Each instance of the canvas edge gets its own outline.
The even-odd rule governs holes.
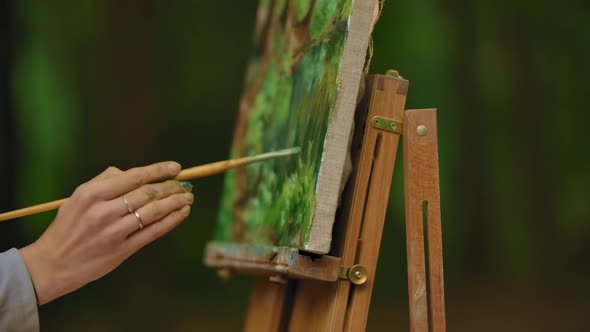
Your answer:
[[[370,37],[374,23],[374,10],[378,3],[374,0],[353,0],[349,25],[349,30],[342,58],[342,63],[339,74],[341,84],[339,88],[337,100],[328,125],[322,157],[322,163],[318,177],[316,196],[316,207],[308,240],[304,243],[304,250],[320,254],[327,254],[330,249],[332,238],[332,230],[340,197],[340,188],[343,181],[345,161],[349,153],[349,147],[358,91],[363,72]]]

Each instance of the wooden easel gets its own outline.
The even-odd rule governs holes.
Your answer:
[[[227,274],[228,270],[252,273],[263,276],[256,280],[245,324],[245,332],[309,331],[363,331],[366,325],[394,167],[400,135],[404,136],[403,142],[410,319],[411,331],[445,331],[442,249],[436,114],[436,109],[404,110],[409,82],[392,72],[387,75],[366,76],[365,93],[355,115],[356,127],[352,145],[353,173],[345,191],[334,228],[334,238],[329,255],[319,256],[302,252],[280,251],[266,260],[251,262],[228,258],[214,248],[208,248],[205,259],[206,265],[220,269],[221,274]],[[425,252],[425,238],[428,248]]]

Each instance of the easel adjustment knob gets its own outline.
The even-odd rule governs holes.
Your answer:
[[[339,278],[346,279],[350,280],[353,284],[358,285],[362,285],[367,281],[368,277],[368,270],[364,266],[360,265],[355,265],[351,267],[340,267],[339,274]]]

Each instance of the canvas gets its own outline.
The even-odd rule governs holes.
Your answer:
[[[251,155],[293,147],[301,147],[301,154],[256,164],[230,171],[225,176],[219,218],[214,237],[214,244],[244,245],[259,248],[288,247],[326,254],[330,248],[333,224],[341,185],[346,179],[344,167],[347,156],[359,83],[362,76],[368,42],[373,22],[374,0],[261,0],[258,8],[254,39],[254,48],[249,63],[230,155],[236,157]]]

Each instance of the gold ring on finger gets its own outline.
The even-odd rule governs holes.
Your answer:
[[[133,213],[135,216],[138,222],[139,226],[139,230],[142,230],[144,227],[144,222],[140,215],[139,215],[138,211],[134,211]]]
[[[133,213],[134,211],[131,207],[128,201],[123,194],[122,196],[121,194],[121,197],[125,204],[129,213]]]

